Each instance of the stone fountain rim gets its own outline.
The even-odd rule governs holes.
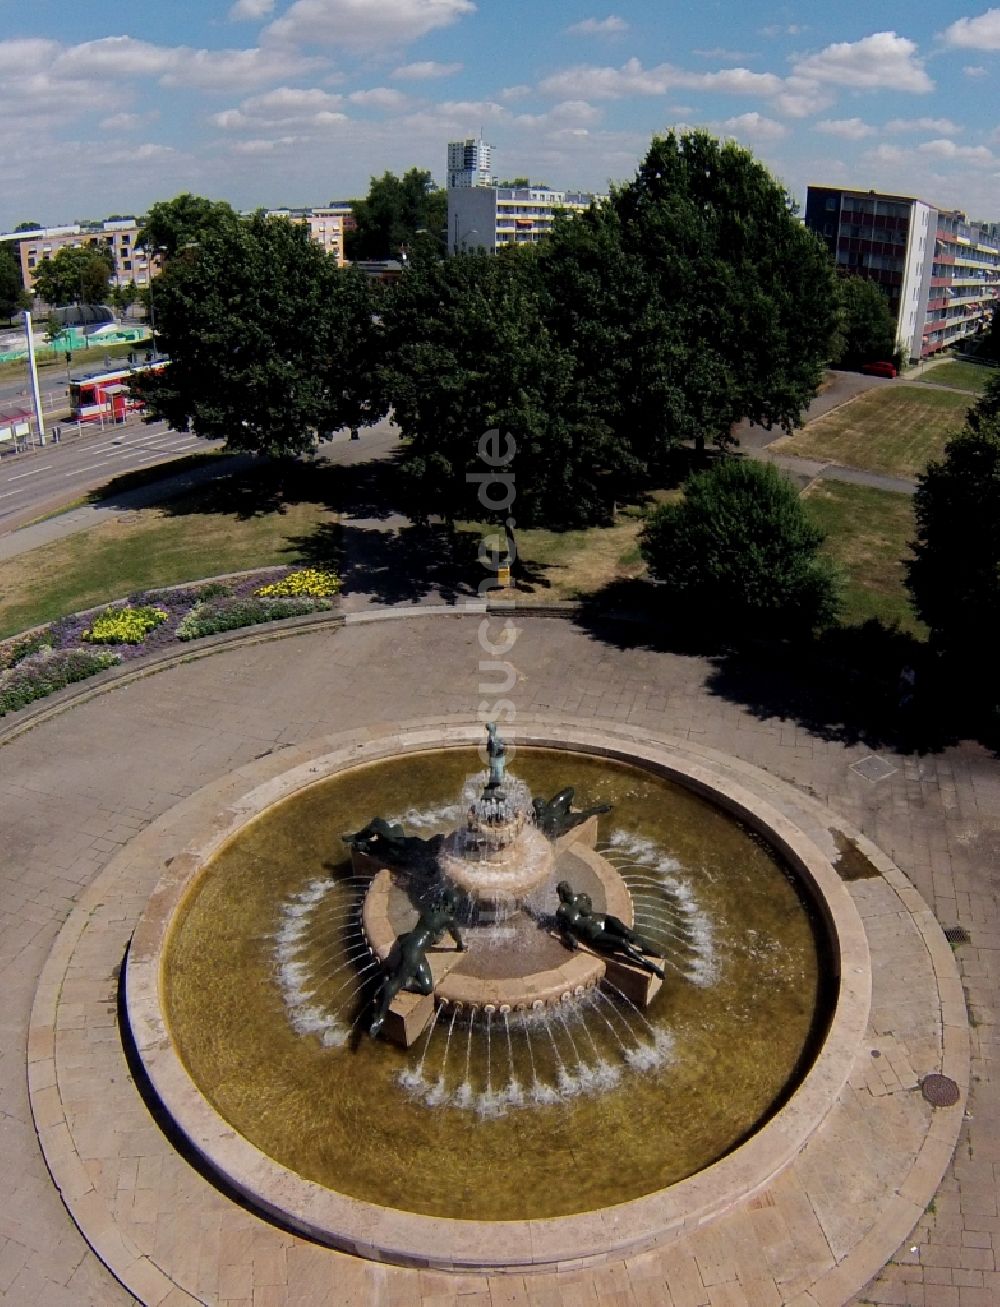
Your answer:
[[[211,1171],[258,1210],[316,1241],[371,1259],[465,1271],[499,1271],[597,1263],[654,1246],[715,1217],[758,1192],[791,1163],[837,1102],[865,1033],[871,1001],[871,965],[865,928],[847,888],[816,844],[782,812],[705,762],[696,762],[657,742],[572,726],[514,728],[507,732],[514,745],[596,755],[650,770],[702,795],[758,830],[783,854],[809,892],[825,927],[836,966],[836,993],[826,1034],[812,1064],[785,1105],[745,1143],[711,1166],[665,1189],[595,1211],[559,1218],[488,1222],[435,1217],[380,1206],[326,1189],[274,1161],[234,1130],[206,1100],[182,1063],[165,1020],[162,978],[163,950],[177,913],[207,861],[231,837],[273,805],[340,772],[402,754],[470,747],[481,740],[481,726],[470,724],[389,732],[309,757],[275,776],[275,757],[246,767],[179,804],[188,819],[177,822],[175,809],[136,837],[127,849],[141,845],[162,864],[164,851],[175,850],[135,929],[126,963],[126,1015],[135,1048],[155,1094],[182,1135]],[[295,747],[286,753],[301,759],[305,750]]]

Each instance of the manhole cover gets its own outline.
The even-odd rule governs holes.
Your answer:
[[[870,782],[874,783],[887,778],[897,772],[898,768],[875,755],[870,755],[850,765],[850,769]]]
[[[949,1077],[941,1074],[934,1073],[926,1076],[921,1083],[921,1089],[924,1097],[933,1107],[945,1107],[954,1105],[958,1102],[960,1095],[959,1088],[956,1082]]]
[[[970,943],[971,937],[967,929],[961,926],[946,927],[943,933],[950,944],[960,945]]]

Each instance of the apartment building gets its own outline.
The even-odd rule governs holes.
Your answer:
[[[33,290],[35,271],[41,263],[53,257],[60,249],[88,247],[108,250],[112,260],[111,283],[126,285],[133,280],[138,287],[146,286],[159,269],[158,258],[137,245],[139,226],[135,218],[130,217],[91,224],[76,224],[52,227],[29,231],[0,234],[0,242],[12,245],[20,260],[22,284],[29,290]]]
[[[928,356],[977,332],[989,318],[1000,291],[1000,245],[988,224],[970,223],[961,212],[941,209],[913,197],[831,187],[809,186],[804,222],[824,240],[840,272],[874,281],[884,289],[896,322],[899,348],[911,362]]]
[[[462,141],[450,142],[448,146],[447,183],[448,188],[463,188],[481,186],[492,186],[496,180],[491,174],[492,146],[481,139],[469,138]]]
[[[308,226],[310,237],[329,255],[335,258],[339,267],[345,264],[344,248],[344,234],[357,226],[350,202],[342,201],[323,207],[268,210],[268,216],[280,216]]]

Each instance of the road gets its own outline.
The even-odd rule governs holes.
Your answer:
[[[20,454],[7,454],[0,462],[0,531],[10,530],[74,499],[126,471],[169,461],[189,453],[220,447],[222,443],[202,440],[192,435],[175,432],[162,423],[147,426],[133,415],[124,426],[85,427],[79,436],[75,426],[65,425],[63,440],[57,444],[49,443],[43,448],[33,447]]]

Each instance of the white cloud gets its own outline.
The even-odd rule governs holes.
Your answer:
[[[842,42],[829,45],[816,54],[799,58],[793,65],[796,75],[813,80],[862,90],[889,90],[921,93],[931,91],[934,85],[917,56],[916,43],[891,31],[876,33],[855,42]]]
[[[991,151],[984,146],[964,146],[946,138],[941,138],[922,142],[917,148],[919,152],[936,158],[981,164],[994,162],[994,157]]]
[[[315,88],[302,88],[280,87],[266,93],[246,99],[239,106],[213,115],[212,121],[225,131],[253,131],[259,135],[268,131],[285,133],[292,127],[300,130],[321,128],[345,120],[346,115],[340,111],[343,97]]]
[[[962,71],[966,77],[977,79],[986,76],[988,71],[984,66],[977,65],[975,66],[964,66]]]
[[[905,133],[913,131],[930,131],[942,136],[958,135],[963,129],[948,118],[917,117],[912,119],[898,118],[891,119],[884,126],[882,130],[888,133],[895,134]]]
[[[397,89],[382,87],[371,88],[371,89],[355,91],[348,96],[349,101],[354,104],[388,110],[397,110],[401,109],[410,102],[410,98]]]
[[[799,35],[808,30],[808,26],[793,23],[788,25],[771,24],[760,29],[760,34],[770,38],[786,35],[794,36]]]
[[[160,46],[127,36],[113,36],[64,48],[52,62],[53,73],[58,77],[115,78],[159,78],[164,85],[180,85],[212,90],[248,88],[281,78],[298,75],[322,65],[323,61],[307,58],[296,52],[278,48],[258,48],[213,50]]]
[[[849,140],[859,140],[875,134],[876,129],[858,117],[853,117],[847,119],[818,121],[815,125],[815,131]]]
[[[359,49],[407,44],[435,29],[449,25],[476,9],[472,0],[295,0],[287,12],[268,26],[264,33],[269,39],[297,43],[316,43]]]
[[[956,20],[945,31],[943,35],[945,42],[954,47],[976,49],[990,51],[1000,51],[1000,8],[992,8],[974,18],[966,17]]]
[[[882,143],[877,146],[865,152],[862,158],[868,161],[885,164],[896,164],[901,163],[909,158],[909,152],[897,146],[887,143]]]
[[[450,76],[462,70],[463,64],[459,62],[446,63],[428,60],[410,63],[396,68],[391,75],[394,79],[407,80],[426,80]]]
[[[268,16],[273,12],[275,0],[236,0],[229,11],[229,18],[234,21],[247,20],[258,20]]]
[[[629,30],[629,23],[618,15],[610,15],[602,19],[591,17],[566,27],[566,32],[577,35],[619,35]]]
[[[759,141],[776,141],[788,135],[788,127],[755,111],[725,119],[721,125],[726,131],[742,137]]]
[[[821,110],[832,102],[831,95],[814,81],[797,75],[786,78],[737,67],[702,73],[691,72],[666,63],[646,69],[637,58],[632,58],[620,67],[581,65],[563,70],[544,79],[538,87],[542,93],[564,97],[582,96],[591,99],[615,99],[633,95],[664,95],[679,88],[723,93],[770,100],[779,111],[793,117],[802,117]]]
[[[324,66],[326,61],[306,57],[294,51],[266,47],[241,50],[180,50],[175,64],[162,80],[164,85],[190,86],[206,90],[232,90],[247,89],[283,78],[295,77]]]
[[[695,49],[691,52],[698,57],[723,60],[729,62],[740,63],[752,60],[760,57],[756,53],[733,50],[729,50],[723,47],[714,47],[706,49]]]
[[[533,88],[525,84],[517,84],[502,89],[499,93],[499,98],[503,100],[514,100],[526,98],[533,93]]]

